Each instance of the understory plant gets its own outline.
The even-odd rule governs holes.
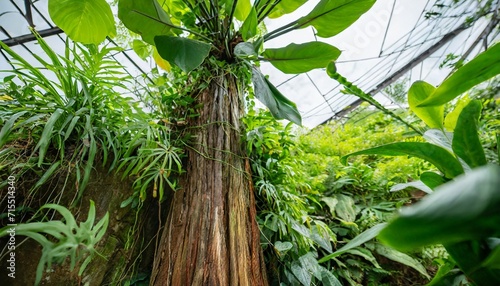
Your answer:
[[[331,163],[340,161],[332,152],[332,146],[320,146],[321,142],[328,144],[329,140],[336,143],[338,138],[326,133],[321,136],[317,129],[296,139],[291,124],[284,125],[273,118],[267,112],[256,112],[251,110],[244,120],[247,128],[246,141],[249,149],[258,210],[258,220],[261,231],[261,238],[271,283],[289,285],[386,285],[392,281],[395,273],[385,269],[379,264],[380,256],[390,260],[401,269],[411,267],[418,271],[422,277],[428,277],[425,267],[415,258],[379,244],[367,241],[374,237],[369,234],[362,243],[348,244],[353,238],[381,222],[385,222],[397,206],[408,200],[400,198],[389,199],[388,190],[369,195],[375,187],[366,188],[372,176],[368,176],[362,181],[351,182],[337,189],[321,186],[316,177],[322,182],[326,178],[316,172],[325,173],[323,165],[326,161]],[[365,139],[387,140],[387,136],[381,137],[365,133]],[[377,113],[372,122],[384,122],[389,125],[390,120],[386,122]],[[339,163],[334,166],[344,177],[350,171],[341,171]],[[343,136],[349,137],[350,128]],[[423,281],[418,276],[416,281]],[[310,142],[309,148],[304,146]]]
[[[412,186],[429,193],[422,201],[412,206],[403,208],[397,217],[382,229],[378,237],[383,242],[397,249],[405,251],[433,244],[443,244],[451,258],[438,260],[440,268],[436,275],[429,285],[461,285],[466,282],[475,285],[491,285],[500,283],[499,261],[500,217],[497,210],[500,206],[500,197],[497,189],[500,184],[500,167],[496,164],[489,164],[479,137],[479,121],[482,107],[480,101],[463,99],[456,105],[455,109],[444,118],[444,104],[480,83],[500,73],[499,60],[500,44],[496,44],[489,49],[458,69],[437,88],[425,82],[419,81],[414,83],[409,90],[408,99],[411,108],[426,124],[430,129],[425,132],[423,137],[428,142],[403,142],[384,145],[356,152],[342,158],[345,163],[349,156],[375,154],[394,156],[407,155],[418,157],[428,161],[437,168],[439,172],[425,172],[420,175],[420,181],[412,182],[402,187]]]
[[[109,215],[108,213],[94,225],[96,217],[95,205],[93,201],[90,201],[89,212],[87,216],[87,220],[78,224],[70,211],[66,208],[60,205],[54,204],[47,204],[42,206],[39,210],[55,210],[62,218],[62,219],[23,223],[15,226],[7,226],[0,229],[0,237],[11,236],[25,236],[34,240],[42,246],[42,254],[38,264],[36,272],[35,285],[39,285],[41,281],[44,270],[50,270],[53,263],[63,263],[69,256],[70,260],[70,269],[73,270],[77,263],[81,263],[78,275],[81,276],[87,266],[96,253],[95,247],[104,235],[107,229],[109,221]]]
[[[57,175],[67,178],[71,173],[75,175],[74,185],[68,187],[75,190],[75,202],[79,199],[89,180],[90,174],[97,161],[111,169],[116,166],[120,158],[122,145],[119,141],[122,128],[143,113],[138,104],[131,98],[122,96],[118,89],[125,89],[130,78],[119,63],[111,57],[111,53],[118,51],[116,47],[77,44],[68,39],[65,44],[64,55],[59,55],[38,35],[34,32],[43,53],[39,55],[33,54],[35,62],[30,62],[2,43],[1,47],[11,58],[12,69],[1,71],[7,73],[1,89],[0,112],[3,124],[0,133],[0,170],[20,178],[26,173],[39,178],[29,187],[34,192]]]

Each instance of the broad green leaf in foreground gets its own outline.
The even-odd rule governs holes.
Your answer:
[[[283,72],[289,74],[294,74],[307,72],[313,69],[320,68],[324,68],[332,61],[336,60],[341,54],[340,50],[335,47],[325,43],[319,42],[308,42],[310,43],[296,44],[292,43],[285,47],[274,49],[266,49],[263,54],[266,60],[267,60],[274,66]]]
[[[498,188],[500,184],[500,167],[491,165],[475,169],[464,175],[457,177],[455,181],[447,183],[437,188],[434,193],[425,197],[417,204],[402,209],[400,215],[381,232],[378,238],[389,245],[401,251],[409,250],[432,244],[448,244],[468,240],[484,238],[500,234],[500,193]]]
[[[463,109],[458,118],[454,132],[452,147],[455,153],[467,163],[472,168],[486,165],[487,162],[484,151],[478,136],[478,122],[481,112],[481,103],[477,100],[473,100]]]
[[[108,36],[113,36],[115,33],[115,24],[113,15],[110,7],[105,0],[50,0],[48,4],[48,10],[51,18],[57,26],[61,28],[73,41],[81,42],[85,44],[100,44]]]
[[[309,14],[297,20],[299,28],[304,28],[312,25],[317,31],[317,35],[324,38],[328,38],[338,34],[355,22],[360,16],[370,9],[375,2],[375,0],[321,0]]]
[[[144,0],[140,1],[132,0],[120,0],[118,6],[118,16],[125,26],[132,31],[140,35],[144,41],[152,45],[156,44],[153,37],[161,35],[170,35],[172,34],[170,30],[172,24],[170,18],[160,5],[157,0]]]
[[[417,81],[412,84],[409,90],[408,95],[408,101],[410,109],[422,120],[431,128],[442,129],[443,127],[444,109],[444,105],[423,107],[418,107],[418,105],[430,96],[435,89],[435,87],[428,83],[423,81]]]
[[[438,146],[429,143],[417,142],[400,142],[380,146],[352,153],[341,158],[342,163],[346,165],[348,157],[358,155],[370,155],[377,154],[375,155],[398,156],[407,155],[417,157],[425,160],[431,163],[435,166],[448,178],[453,178],[463,173],[463,169],[458,160],[450,153],[446,150]]]
[[[478,84],[491,78],[496,75],[500,74],[500,43],[497,43],[486,51],[480,54],[475,58],[460,68],[448,78],[433,92],[431,96],[419,105],[420,106],[442,105],[443,104],[450,101]]]
[[[180,67],[183,71],[187,72],[191,71],[201,65],[201,64],[208,55],[212,46],[207,43],[186,38],[170,36],[156,36],[155,41],[156,47],[160,56],[169,62],[175,64]]]
[[[280,93],[256,67],[252,67],[252,80],[254,85],[255,91],[255,95],[263,104],[267,106],[274,117],[278,119],[287,119],[296,124],[301,126],[301,117],[299,113],[295,104]]]

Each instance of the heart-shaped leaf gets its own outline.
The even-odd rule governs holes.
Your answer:
[[[105,0],[50,0],[48,4],[49,15],[56,25],[64,31],[72,40],[86,44],[99,44],[107,37],[115,34],[115,24],[113,15],[110,7]]]
[[[166,36],[157,36],[154,38],[157,50],[161,57],[171,63],[173,63],[180,67],[184,72],[189,72],[201,65],[201,64],[209,54],[211,47],[211,45],[207,43],[182,37]]]

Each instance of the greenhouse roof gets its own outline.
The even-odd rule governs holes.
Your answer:
[[[362,18],[344,32],[330,39],[320,39],[338,47],[343,52],[336,64],[339,72],[385,105],[392,105],[394,101],[385,95],[384,88],[399,80],[404,79],[409,81],[424,80],[437,85],[450,73],[451,69],[448,65],[440,66],[447,59],[455,62],[461,57],[468,60],[498,40],[498,13],[500,0],[493,1],[490,16],[473,18],[474,12],[478,10],[479,1],[463,1],[452,8],[438,10],[438,6],[448,7],[453,0],[402,1],[392,0],[379,0]],[[327,76],[324,70],[317,70],[297,75],[286,75],[275,69],[269,64],[263,63],[261,69],[279,89],[286,96],[297,104],[305,126],[313,127],[331,120],[348,116],[361,101],[355,96],[342,93],[339,84]],[[48,0],[3,0],[0,9],[0,39],[28,60],[34,59],[32,55],[41,51],[29,29],[34,28],[55,50],[63,51],[65,36],[51,21],[47,11]],[[127,68],[127,72],[136,77],[151,70],[155,65],[153,61],[145,61],[139,58],[131,48],[112,55]],[[310,10],[317,1],[311,1],[293,13],[280,18],[283,22],[276,21],[267,23],[267,29],[271,30]],[[284,37],[298,43],[316,40],[315,31],[307,27]],[[2,50],[0,64],[2,71],[9,68],[9,59]],[[280,47],[285,44],[278,38],[266,43],[266,47]],[[110,45],[117,45],[111,40]]]

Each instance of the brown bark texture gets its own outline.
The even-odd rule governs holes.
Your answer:
[[[207,88],[196,96],[197,103],[202,104],[199,116],[188,123],[195,140],[187,152],[186,172],[180,179],[180,189],[175,192],[166,224],[165,224],[155,258],[150,285],[249,285],[253,286],[268,285],[260,243],[260,233],[256,220],[256,211],[249,166],[241,139],[242,127],[240,121],[243,112],[242,99],[238,91],[237,79],[233,76],[226,74],[213,77]]]

